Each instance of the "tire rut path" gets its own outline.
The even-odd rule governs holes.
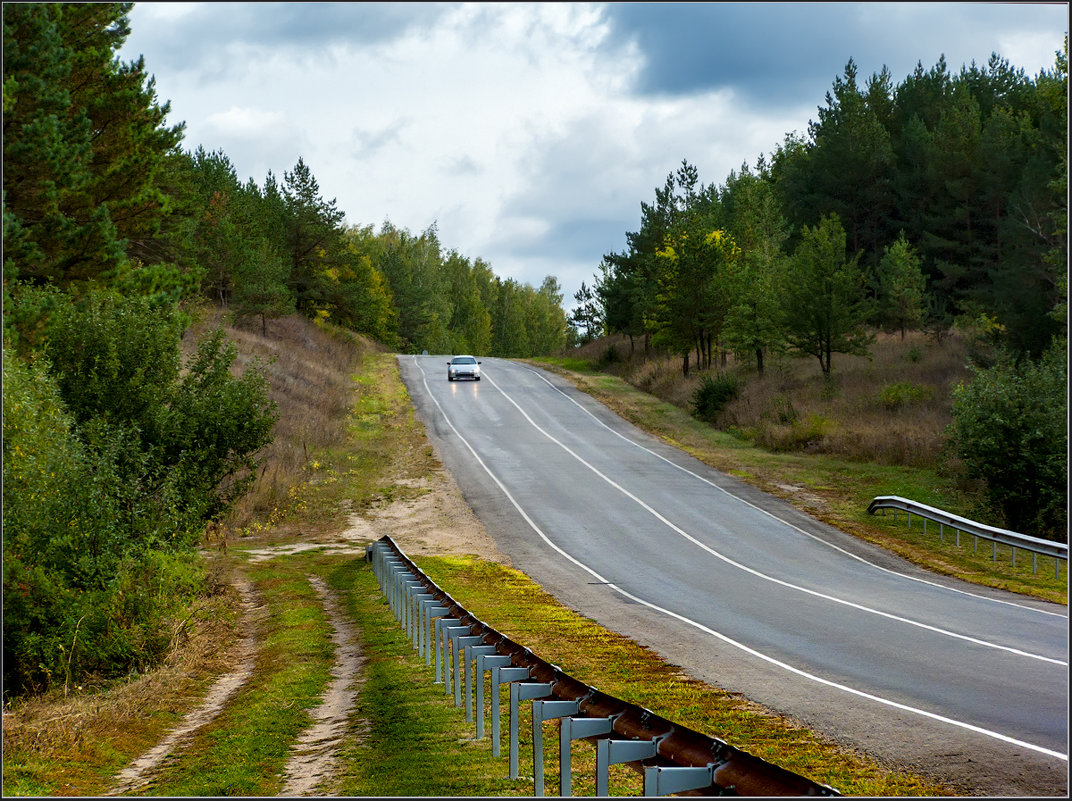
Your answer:
[[[258,610],[263,609],[252,583],[245,579],[236,579],[234,584],[240,595],[242,612],[241,629],[247,633],[238,644],[236,651],[238,662],[236,669],[223,675],[213,684],[201,705],[188,713],[177,727],[169,731],[158,744],[143,754],[117,775],[116,784],[106,795],[111,796],[132,792],[151,783],[165,760],[200,728],[215,719],[231,698],[250,678],[254,670],[258,642],[257,629]]]
[[[309,710],[313,723],[298,736],[284,771],[284,784],[280,796],[302,796],[315,795],[334,775],[341,745],[351,729],[350,720],[360,688],[364,656],[353,627],[341,610],[335,597],[323,580],[315,576],[308,576],[309,581],[319,595],[328,620],[333,629],[331,638],[335,645],[335,657],[329,684],[322,696],[322,704]],[[362,724],[358,723],[356,733],[360,736]]]

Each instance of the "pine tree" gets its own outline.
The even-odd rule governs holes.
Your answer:
[[[143,60],[124,64],[114,56],[129,34],[127,16],[132,4],[71,4],[4,4],[4,144],[5,268],[31,280],[67,283],[114,275],[125,266],[128,255],[147,262],[154,258],[141,246],[155,235],[168,208],[158,179],[182,137],[182,125],[167,127],[164,123],[170,105],[156,102],[154,82],[146,76]]]
[[[846,257],[844,229],[835,214],[823,218],[816,227],[805,227],[799,244],[790,261],[782,293],[784,300],[784,322],[788,344],[801,353],[817,357],[824,376],[832,373],[832,353],[867,354],[867,348],[874,337],[863,328],[871,314],[873,303],[866,297],[864,276],[858,265],[859,253],[850,259]]]

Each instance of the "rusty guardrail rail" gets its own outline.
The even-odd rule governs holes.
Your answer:
[[[1037,555],[1053,557],[1055,565],[1055,578],[1059,578],[1061,560],[1068,562],[1068,545],[982,524],[945,511],[898,496],[878,496],[871,501],[868,508],[870,515],[888,509],[893,510],[895,519],[898,511],[907,513],[907,523],[910,528],[913,514],[923,519],[923,531],[926,535],[927,520],[939,523],[939,537],[943,541],[946,526],[955,530],[956,544],[960,546],[960,533],[964,532],[974,537],[974,548],[977,552],[979,538],[992,542],[992,559],[997,560],[997,544],[1009,545],[1011,549],[1011,564],[1016,565],[1016,552],[1018,548],[1032,553],[1033,573],[1037,572]]]
[[[672,722],[638,706],[613,697],[575,679],[474,617],[414,565],[388,536],[369,545],[365,551],[384,596],[418,654],[434,672],[434,679],[465,713],[467,722],[476,722],[477,739],[485,738],[485,684],[489,681],[492,754],[500,757],[501,687],[509,686],[509,778],[519,777],[519,737],[521,702],[531,702],[534,796],[544,796],[543,722],[560,719],[559,762],[561,796],[571,796],[571,743],[582,739],[596,746],[596,795],[609,796],[609,765],[625,763],[643,774],[645,797],[674,794],[777,796],[837,796],[839,792],[749,754],[720,740]]]

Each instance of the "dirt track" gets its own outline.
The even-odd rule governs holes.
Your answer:
[[[268,545],[246,551],[250,562],[256,563],[287,555],[315,550],[321,553],[363,555],[366,544],[388,534],[409,554],[472,554],[505,564],[509,563],[465,502],[456,484],[445,471],[439,471],[414,485],[423,492],[414,500],[396,502],[375,510],[368,518],[352,514],[344,531],[323,540]],[[362,722],[353,715],[361,679],[363,657],[356,632],[327,585],[319,577],[309,576],[332,627],[335,656],[329,683],[318,705],[310,711],[310,724],[295,741],[283,774],[282,796],[311,796],[330,791],[339,749],[346,737],[361,732]],[[257,653],[259,606],[253,586],[241,577],[234,582],[242,601],[244,638],[235,646],[236,667],[216,681],[201,704],[163,737],[160,742],[121,771],[108,795],[133,794],[151,783],[158,772],[200,728],[212,721],[253,673]]]

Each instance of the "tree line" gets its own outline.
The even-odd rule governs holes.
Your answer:
[[[295,312],[369,336],[399,350],[530,356],[562,347],[567,329],[558,282],[550,276],[537,288],[496,277],[487,263],[441,247],[434,225],[417,235],[393,226],[347,226],[334,200],[327,201],[303,158],[281,177],[242,183],[225,153],[182,149],[184,126],[166,124],[170,104],[159,100],[143,59],[125,63],[116,55],[129,34],[130,3],[4,3],[3,341],[3,468],[4,696],[64,686],[87,674],[111,676],[151,666],[165,654],[173,634],[167,621],[204,586],[195,550],[206,524],[222,518],[254,479],[277,417],[262,364],[232,375],[237,353],[219,330],[203,339],[192,358],[182,359],[180,343],[198,305],[211,300],[266,333],[272,319]]]
[[[790,133],[772,154],[731,172],[722,185],[704,184],[687,159],[656,188],[654,202],[642,202],[639,230],[626,232],[626,249],[605,254],[591,286],[582,283],[570,321],[575,341],[615,332],[679,355],[683,369],[725,367],[729,357],[761,374],[769,354],[789,353],[815,359],[824,377],[832,374],[834,353],[866,355],[877,330],[925,330],[939,341],[954,326],[973,330],[992,346],[975,352],[974,381],[955,390],[950,442],[973,476],[983,479],[995,511],[1011,527],[1066,539],[1067,163],[1067,39],[1053,66],[1032,79],[995,54],[984,67],[973,63],[952,75],[942,57],[930,70],[921,64],[897,86],[885,68],[860,84],[854,61],[836,78],[806,136]]]
[[[940,332],[962,317],[987,322],[1015,353],[1037,358],[1066,329],[1067,45],[1053,66],[1032,80],[995,54],[984,68],[973,64],[951,75],[943,58],[929,71],[921,66],[895,87],[886,68],[860,86],[853,60],[836,80],[806,137],[790,133],[773,153],[730,173],[722,185],[704,184],[687,160],[656,189],[654,203],[641,202],[640,229],[626,233],[627,249],[605,254],[592,287],[582,287],[571,322],[581,337],[614,331],[660,343],[681,354],[709,364],[712,348],[732,351],[760,366],[764,353],[783,346],[817,357],[824,372],[830,371],[828,352],[858,352],[865,343],[856,332],[866,324],[901,330],[925,328]]]

